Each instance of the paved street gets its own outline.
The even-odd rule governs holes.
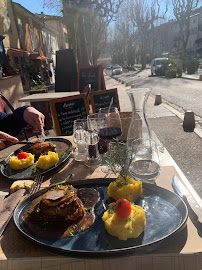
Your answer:
[[[152,94],[156,95],[157,94],[161,94],[161,97],[167,101],[172,105],[182,112],[188,110],[192,110],[196,116],[200,116],[202,119],[202,81],[183,79],[182,78],[166,79],[165,77],[151,76],[151,72],[149,68],[135,75],[136,72],[132,72],[124,73],[121,75],[113,76],[123,80],[131,85],[134,84],[135,87],[152,87]],[[108,73],[111,74],[109,70]]]
[[[135,87],[152,87],[152,93],[154,97],[150,97],[147,103],[147,112],[149,124],[152,129],[171,155],[177,164],[193,186],[197,193],[202,199],[202,141],[201,137],[196,134],[196,132],[184,132],[182,125],[183,124],[184,110],[179,107],[180,106],[187,109],[192,109],[195,113],[197,109],[202,117],[202,108],[201,104],[202,94],[202,81],[197,81],[182,79],[171,79],[169,80],[162,77],[150,77],[150,70],[146,70],[133,77],[126,76],[130,74],[130,73],[121,76],[124,81],[135,85]],[[116,87],[118,89],[119,99],[122,111],[130,111],[131,109],[129,98],[125,92],[126,86],[120,82],[117,82],[116,80],[106,76],[105,80],[108,89]],[[164,102],[160,105],[154,107],[154,101],[155,94],[161,94],[163,99],[166,99],[170,102]],[[196,105],[191,104],[191,100],[194,100]],[[201,129],[197,127],[195,130],[201,132]],[[174,106],[177,110],[173,109]]]

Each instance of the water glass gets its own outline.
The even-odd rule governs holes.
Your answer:
[[[87,150],[86,141],[86,134],[88,129],[87,126],[87,120],[85,119],[77,119],[79,120],[75,120],[73,126],[73,139],[76,145],[76,149],[75,152],[74,157],[76,161],[85,161],[86,157]]]
[[[93,113],[95,114],[88,115],[87,118],[88,128],[90,131],[97,132],[99,135],[100,130],[106,127],[107,127],[106,120],[106,118],[99,115],[99,113]],[[101,154],[105,154],[107,151],[107,141],[100,138],[99,139],[98,145],[99,153]]]
[[[157,178],[160,173],[161,170],[159,162],[159,157],[158,152],[155,141],[151,140],[145,140],[139,139],[141,140],[134,140],[132,143],[133,158],[132,159],[129,170],[132,176],[135,180],[141,180],[142,182],[155,183],[156,178]]]

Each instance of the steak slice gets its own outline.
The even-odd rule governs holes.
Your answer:
[[[85,209],[83,204],[81,200],[77,196],[77,190],[71,185],[67,185],[69,186],[58,187],[48,191],[38,198],[33,201],[30,207],[26,212],[24,216],[25,219],[29,219],[34,222],[43,221],[65,220],[74,221],[79,219],[83,217],[85,213]]]
[[[27,151],[28,152],[35,155],[35,158],[37,161],[41,154],[46,154],[49,152],[47,151],[57,152],[56,145],[52,143],[42,142],[44,143],[37,143],[31,146]]]

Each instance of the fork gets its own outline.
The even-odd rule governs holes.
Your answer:
[[[44,176],[39,175],[37,176],[36,176],[29,192],[25,197],[26,198],[38,191],[40,188],[44,178]],[[7,226],[9,222],[13,216],[15,209],[10,215],[8,219],[0,231],[0,236],[2,235]],[[17,208],[17,205],[16,206]]]
[[[28,196],[32,195],[33,194],[39,190],[43,181],[44,177],[45,176],[39,175],[37,176],[36,176],[29,192],[27,195]]]

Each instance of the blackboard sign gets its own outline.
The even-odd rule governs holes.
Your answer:
[[[85,119],[89,113],[89,107],[84,93],[80,95],[76,95],[62,98],[54,99],[49,101],[52,115],[55,125],[56,132],[58,136],[64,135],[68,136],[73,134],[73,126],[74,120],[79,119]]]
[[[85,85],[91,84],[91,91],[105,90],[105,84],[103,81],[104,79],[102,66],[101,65],[98,65],[94,66],[81,66],[79,67],[78,76],[77,89],[81,94],[83,91],[83,89],[87,86]]]
[[[71,49],[66,49],[62,50],[56,51],[56,67],[55,86],[55,92],[71,92],[76,90],[77,88],[77,68],[73,50]]]
[[[118,97],[117,88],[113,89],[102,91],[91,92],[90,95],[90,102],[92,106],[93,113],[95,113],[99,112],[99,109],[102,108],[109,107],[112,98],[113,96],[113,102],[112,106],[115,107],[117,107],[120,112],[119,98],[118,100]]]

